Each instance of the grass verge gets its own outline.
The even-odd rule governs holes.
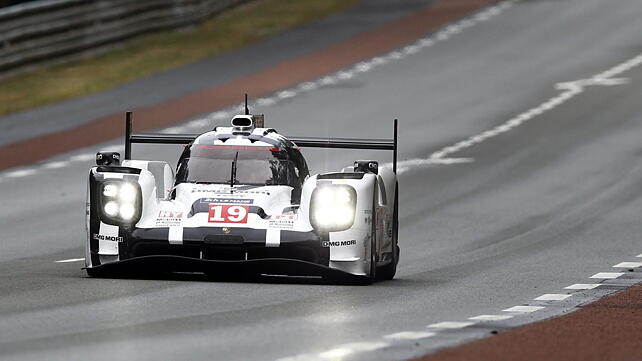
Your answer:
[[[352,6],[362,0],[256,0],[225,12],[199,25],[194,29],[187,31],[165,31],[137,38],[127,42],[122,48],[108,52],[90,59],[45,68],[0,81],[0,116],[15,112],[109,89],[129,81],[196,61],[212,55],[232,50],[256,41],[262,38],[329,15]]]

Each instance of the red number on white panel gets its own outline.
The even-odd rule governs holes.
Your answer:
[[[211,223],[247,223],[247,221],[249,210],[249,206],[231,205],[226,205],[210,204],[209,206],[208,221]]]

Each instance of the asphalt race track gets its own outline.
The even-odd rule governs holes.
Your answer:
[[[441,334],[431,323],[466,321],[476,315],[511,314],[500,327],[510,327],[561,314],[616,289],[579,292],[563,303],[546,303],[538,312],[515,314],[501,311],[517,305],[529,305],[541,294],[558,293],[570,284],[595,282],[588,277],[599,272],[617,272],[612,266],[642,253],[640,210],[642,206],[642,36],[642,8],[638,0],[525,0],[502,3],[400,50],[294,90],[253,102],[253,112],[266,114],[266,123],[288,135],[383,138],[391,136],[393,118],[400,118],[401,160],[400,193],[400,233],[401,259],[396,279],[366,287],[326,285],[294,280],[267,279],[262,282],[208,282],[204,277],[183,275],[167,279],[90,279],[80,269],[82,262],[55,262],[83,258],[86,178],[96,147],[56,156],[46,162],[1,172],[0,239],[0,359],[7,360],[217,359],[221,360],[404,359],[483,335],[483,329]],[[305,154],[313,171],[335,170],[357,159],[377,158],[389,162],[388,153],[308,150]],[[179,147],[134,146],[134,158],[177,160]],[[186,132],[204,131],[212,126],[193,122],[169,131]],[[409,343],[383,336],[408,331],[418,335]],[[21,129],[2,141],[25,139]],[[396,16],[418,8],[422,2],[415,1]],[[83,109],[75,102],[74,119],[81,119]]]

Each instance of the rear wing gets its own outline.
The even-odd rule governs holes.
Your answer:
[[[346,149],[385,150],[389,150],[393,151],[393,172],[396,173],[397,165],[398,141],[398,120],[394,119],[393,139],[360,139],[342,138],[286,137],[300,147],[317,148]],[[124,159],[128,160],[131,159],[131,145],[135,143],[144,144],[188,144],[195,140],[200,134],[176,134],[140,133],[136,134],[132,133],[132,112],[126,112],[125,140],[125,154]]]

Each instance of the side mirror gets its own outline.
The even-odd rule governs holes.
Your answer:
[[[378,174],[378,161],[370,160],[359,160],[354,162],[354,172],[371,173]]]
[[[117,152],[98,152],[96,155],[96,164],[100,166],[119,166],[120,164],[120,154]]]

